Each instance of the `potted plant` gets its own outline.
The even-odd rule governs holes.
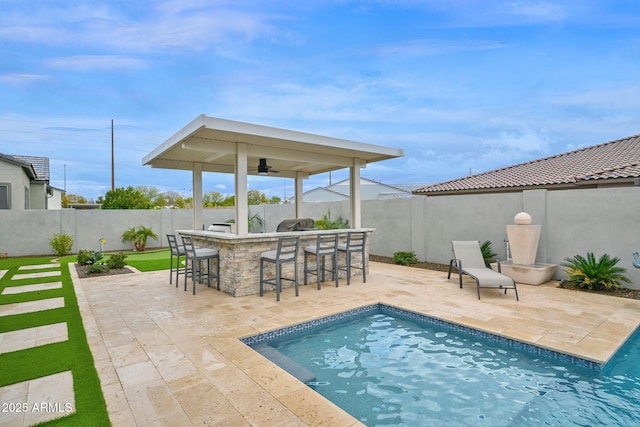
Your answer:
[[[148,238],[152,238],[157,239],[157,236],[150,228],[143,226],[133,227],[124,232],[121,237],[123,243],[130,242],[133,244],[136,251],[140,252],[144,251]]]

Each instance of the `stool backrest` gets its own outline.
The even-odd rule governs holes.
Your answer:
[[[180,255],[179,253],[178,244],[176,238],[176,236],[174,235],[167,234],[167,237],[169,244],[170,249],[173,255]]]
[[[299,246],[299,237],[282,237],[278,239],[277,258],[279,260],[294,260],[296,259]]]
[[[330,255],[336,252],[338,244],[338,236],[337,232],[332,234],[318,234],[317,237],[316,249],[318,255]]]
[[[360,250],[364,248],[366,241],[366,232],[349,232],[347,238],[347,250]]]
[[[195,247],[193,243],[193,240],[191,236],[182,236],[183,245],[186,253],[187,258],[195,258],[196,256]]]

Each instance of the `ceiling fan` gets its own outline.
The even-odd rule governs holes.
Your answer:
[[[257,170],[258,171],[258,175],[267,175],[270,173],[278,173],[279,171],[272,169],[272,167],[267,164],[267,159],[265,158],[260,158],[259,160],[259,164]]]

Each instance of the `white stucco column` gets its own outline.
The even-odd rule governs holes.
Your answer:
[[[305,174],[297,173],[295,180],[295,206],[296,218],[304,218],[304,211],[303,204],[304,206],[303,195],[303,180],[306,176]]]
[[[350,205],[350,228],[361,228],[361,205],[360,182],[360,168],[364,166],[365,162],[357,158],[353,160],[353,165],[350,169]]]
[[[243,143],[238,143],[235,166],[235,217],[237,232],[238,235],[248,235],[248,197],[247,186],[248,182],[247,173],[248,169],[247,156],[247,146]]]
[[[193,211],[193,230],[202,230],[204,223],[203,225],[202,187],[202,169],[203,171],[202,163],[194,162],[192,172],[192,189]]]

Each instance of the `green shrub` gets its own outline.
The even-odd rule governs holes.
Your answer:
[[[481,245],[481,250],[484,261],[486,266],[489,267],[491,263],[496,262],[496,258],[497,254],[493,253],[491,245],[492,245],[491,241],[487,240]]]
[[[94,251],[92,250],[88,250],[82,249],[78,251],[77,258],[77,263],[80,265],[92,264],[94,261]]]
[[[393,254],[393,262],[396,264],[405,265],[409,265],[416,264],[418,261],[415,252],[399,251]]]
[[[92,273],[102,273],[108,271],[108,266],[101,262],[97,262],[90,265],[89,272]]]
[[[67,233],[60,234],[54,234],[52,238],[49,241],[50,246],[52,247],[55,252],[57,256],[64,256],[70,254],[72,250],[74,242],[73,238]]]
[[[631,283],[630,279],[624,275],[626,269],[615,266],[621,260],[616,257],[612,258],[607,254],[602,255],[598,261],[596,261],[594,254],[588,251],[586,259],[580,255],[576,255],[572,258],[566,258],[562,266],[567,268],[564,270],[567,275],[566,281],[579,288],[583,288],[591,290],[613,290],[619,288],[621,282]]]
[[[112,254],[108,260],[107,263],[107,267],[110,269],[122,269],[127,264],[125,260],[127,256],[123,253],[119,253],[117,254]]]
[[[322,219],[315,221],[315,227],[322,230],[339,229],[344,229],[349,228],[349,221],[343,219],[340,215],[336,220],[331,220],[330,213],[329,210],[329,214],[324,215]]]

